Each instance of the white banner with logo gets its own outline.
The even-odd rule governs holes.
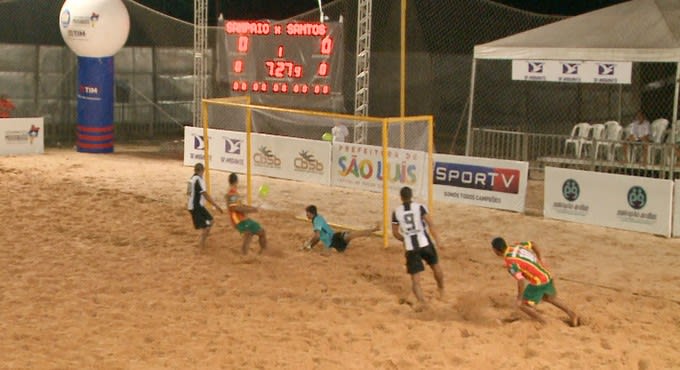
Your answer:
[[[528,162],[524,162],[483,158],[436,154],[434,158],[433,195],[435,200],[467,204],[491,208],[502,209],[520,212],[524,212],[528,177]]]
[[[0,118],[0,155],[21,154],[39,154],[44,153],[44,125],[42,116],[33,118]]]
[[[382,192],[383,180],[383,173],[387,174],[389,181],[389,188],[391,192],[398,192],[404,185],[412,188],[415,196],[421,197],[426,195],[427,175],[428,171],[426,169],[427,160],[425,152],[390,148],[388,152],[388,161],[389,167],[388,171],[384,171],[382,147],[348,143],[334,143],[332,149],[331,182],[333,186],[338,186],[377,192]]]
[[[260,134],[252,134],[252,170],[254,174],[329,185],[330,181],[331,143],[324,141],[294,138],[281,136]]]
[[[632,62],[576,61],[536,60],[512,60],[512,80],[561,82],[584,83],[625,84],[631,84],[632,68]]]
[[[619,175],[550,167],[546,167],[544,185],[544,217],[642,232],[666,236],[670,236],[671,228],[671,211],[673,184],[672,180],[657,179],[634,176]]]
[[[674,184],[673,210],[673,216],[672,237],[680,237],[680,181],[675,181]]]
[[[227,172],[233,172],[244,173],[246,170],[246,137],[245,133],[241,132],[228,131],[215,129],[208,129],[210,158],[209,163],[210,168]],[[203,129],[199,127],[185,127],[184,142],[184,165],[191,166],[198,162],[204,162],[204,156],[205,142]]]
[[[252,142],[251,146],[252,154],[251,162],[253,174],[330,185],[330,170],[331,154],[330,143],[324,141],[293,138],[261,134],[251,134]],[[241,132],[213,129],[208,129],[210,158],[209,163],[211,169],[229,172],[246,173],[247,148],[246,134]],[[191,166],[198,162],[203,162],[205,142],[203,129],[195,127],[185,127],[184,148],[184,165]]]

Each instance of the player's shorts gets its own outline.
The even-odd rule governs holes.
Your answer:
[[[346,232],[335,232],[332,237],[331,241],[330,248],[334,248],[339,252],[344,252],[348,245],[348,243],[345,238],[346,234]]]
[[[535,305],[539,303],[546,294],[552,296],[556,294],[556,290],[553,283],[552,279],[548,283],[540,285],[533,285],[527,284],[524,291],[523,295],[523,299],[527,304],[531,305]]]
[[[195,229],[199,229],[208,228],[212,226],[213,217],[205,207],[199,207],[189,211],[192,217],[192,219]]]
[[[428,246],[420,248],[414,250],[406,251],[405,255],[406,259],[407,272],[410,274],[418,273],[424,271],[424,267],[423,260],[430,266],[438,264],[438,257],[436,249],[432,245],[428,245]]]
[[[262,228],[260,224],[255,221],[251,219],[247,219],[242,221],[236,225],[236,229],[241,233],[249,232],[250,233],[255,234],[259,233]]]

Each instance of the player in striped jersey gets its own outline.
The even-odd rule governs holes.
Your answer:
[[[420,305],[426,304],[420,283],[420,274],[424,269],[423,260],[431,267],[438,287],[440,298],[444,298],[444,286],[443,273],[438,263],[438,258],[436,246],[440,246],[439,239],[434,227],[432,219],[424,205],[412,201],[412,188],[403,186],[400,191],[402,205],[396,208],[392,214],[392,233],[395,238],[404,243],[407,272],[411,275],[412,285],[412,290]],[[431,236],[434,237],[434,244]]]
[[[195,229],[201,230],[201,234],[199,244],[200,247],[204,247],[212,225],[213,217],[205,207],[206,200],[222,213],[222,208],[213,200],[207,192],[206,184],[203,178],[204,166],[202,163],[196,163],[194,167],[194,174],[189,181],[187,185],[188,204],[187,205],[188,211],[190,212]]]
[[[503,257],[505,266],[509,272],[517,281],[517,303],[520,309],[534,319],[544,325],[545,321],[534,307],[542,300],[554,305],[566,313],[569,317],[569,325],[574,326],[579,326],[579,316],[556,297],[557,294],[551,274],[547,269],[536,244],[532,241],[515,243],[509,247],[503,238],[497,237],[490,242],[496,255]]]

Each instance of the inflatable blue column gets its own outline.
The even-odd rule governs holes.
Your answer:
[[[78,57],[77,104],[77,126],[76,147],[78,152],[101,153],[111,153],[114,149],[114,64],[113,57],[124,45],[129,34],[130,24],[129,14],[122,0],[66,0],[61,9],[59,21],[60,31],[65,42]]]
[[[114,129],[113,122],[114,92],[114,66],[113,57],[92,58],[80,56],[78,60],[77,122],[77,151],[93,153],[111,153],[114,149]]]

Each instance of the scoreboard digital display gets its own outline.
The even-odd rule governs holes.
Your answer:
[[[268,20],[251,21],[227,20],[224,24],[226,55],[226,66],[221,66],[226,75],[232,95],[245,95],[267,97],[327,97],[335,93],[341,93],[342,35],[342,24],[337,22],[320,22],[298,21],[275,22]]]

